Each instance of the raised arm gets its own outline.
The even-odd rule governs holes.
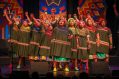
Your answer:
[[[100,36],[98,32],[96,35],[96,41],[98,48],[100,45]]]
[[[78,15],[80,15],[80,7],[77,7]]]
[[[35,18],[33,14],[30,14],[30,15],[36,25],[37,23],[38,27],[40,24],[36,18]]]
[[[28,14],[28,12],[25,12],[25,15],[30,25],[32,22],[29,17]]]
[[[7,10],[4,10],[4,15],[9,23],[10,24],[12,24],[12,22],[9,17],[7,13]]]
[[[119,14],[116,8],[116,6],[117,8],[116,3],[114,3],[113,7],[115,15],[118,16],[119,16]]]
[[[113,45],[112,38],[112,34],[110,28],[109,31],[109,41],[110,49],[112,49],[112,43]]]

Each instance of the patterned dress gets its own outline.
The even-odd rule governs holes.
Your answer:
[[[38,56],[39,54],[39,47],[40,43],[39,43],[41,40],[41,36],[42,26],[36,26],[38,27],[34,26],[32,27],[31,28],[31,35],[30,46],[30,50],[29,48],[30,52],[29,50],[30,56]]]
[[[67,27],[61,27],[59,26],[54,28],[51,42],[51,56],[54,56],[54,60],[58,62],[65,62],[69,60],[70,57],[71,59],[71,51],[70,40],[68,39],[69,31]]]
[[[97,30],[97,34],[99,34],[100,44],[97,48],[97,52],[99,52],[97,54],[100,59],[102,59],[106,57],[107,54],[108,56],[109,51],[109,47],[111,44],[109,39],[110,39],[111,36],[112,38],[112,34],[109,28],[105,27],[99,27]]]
[[[89,30],[85,28],[79,28],[78,30],[79,34],[78,43],[78,58],[79,58],[84,60],[89,58],[88,48],[87,39],[88,35],[89,37]]]
[[[18,47],[19,33],[19,26],[21,26],[16,24],[16,23],[13,23],[10,27],[10,39],[8,41],[11,48],[11,50],[14,57],[18,51]]]
[[[42,32],[41,37],[41,39],[39,43],[40,43],[39,48],[40,48],[39,52],[40,56],[50,56],[50,45],[51,41],[52,29],[51,31],[49,26],[47,29],[43,29],[46,31]]]
[[[73,35],[72,39],[70,40],[71,42],[71,49],[72,55],[71,53],[71,58],[76,59],[78,58],[77,47],[77,40],[76,36],[78,35],[78,29],[74,27],[72,28],[73,27],[69,27],[69,31],[71,35]]]
[[[89,58],[92,59],[93,59],[93,55],[96,55],[97,46],[96,43],[96,38],[97,40],[96,36],[97,32],[96,33],[96,28],[91,26],[87,27],[88,31],[89,29],[90,35],[90,49],[88,50],[89,54]]]
[[[29,53],[29,49],[30,37],[30,26],[26,26],[26,27],[22,25],[20,28],[19,33],[19,37],[18,46],[18,50],[19,48],[17,55],[19,56],[28,57]]]

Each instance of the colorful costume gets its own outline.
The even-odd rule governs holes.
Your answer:
[[[84,60],[89,58],[89,53],[87,52],[88,48],[87,37],[89,36],[89,32],[88,29],[84,28],[79,28],[78,30],[79,34],[78,43],[78,51],[79,55],[78,53],[79,57],[80,58]]]
[[[11,51],[13,52],[13,56],[16,55],[19,49],[18,48],[19,34],[19,29],[20,23],[19,25],[15,23],[13,23],[10,27],[10,40],[7,41],[10,42]]]
[[[61,27],[59,26],[54,28],[51,42],[51,56],[54,56],[54,60],[58,62],[64,62],[68,60],[70,57],[71,59],[71,49],[70,42],[68,38],[69,32],[67,27],[65,26],[66,27]]]
[[[78,29],[76,23],[76,22],[73,18],[69,18],[68,21],[68,28],[70,33],[71,39],[70,38],[71,46],[71,54],[72,52],[71,57],[73,59],[77,59],[78,58],[77,47],[77,43]],[[70,22],[73,22],[73,25],[70,25]]]
[[[70,34],[74,36],[71,38],[71,49],[72,53],[71,57],[74,59],[80,58],[79,57],[79,56],[77,52],[77,42],[78,30],[76,27],[72,28],[73,27],[69,27]]]
[[[41,36],[42,26],[35,26],[31,27],[31,38],[30,43],[30,47],[29,51],[30,49],[29,53],[31,53],[28,55],[33,56],[38,56],[39,54],[38,55],[39,51],[39,46],[38,48],[39,44],[40,39],[41,41]]]
[[[87,27],[87,29],[88,29],[90,33],[89,32],[90,36],[90,43],[89,41],[90,45],[90,49],[88,50],[89,54],[89,59],[97,58],[96,57],[96,48],[97,50],[96,45],[97,47],[96,42],[96,28],[91,26]],[[94,56],[95,56],[95,57],[94,58]]]
[[[109,28],[105,27],[99,27],[97,31],[97,34],[99,34],[99,42],[100,44],[97,48],[97,50],[98,54],[97,52],[98,58],[103,59],[107,57],[108,57],[109,50],[109,46],[113,44],[110,42],[110,37],[112,37],[112,34]]]
[[[44,29],[45,31],[41,33],[41,40],[39,41],[40,45],[39,44],[40,51],[39,52],[40,56],[50,56],[50,47],[51,39],[52,31],[48,25],[48,28]]]
[[[19,33],[19,37],[18,46],[18,50],[19,48],[17,55],[20,56],[24,57],[28,57],[29,53],[29,49],[30,37],[30,29],[31,31],[30,26],[23,26],[23,24],[20,28]]]

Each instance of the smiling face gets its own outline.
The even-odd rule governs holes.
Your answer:
[[[60,26],[64,26],[65,24],[64,20],[60,20],[59,23]]]

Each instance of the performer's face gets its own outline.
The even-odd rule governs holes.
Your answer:
[[[93,24],[91,20],[88,20],[88,25],[91,26]]]
[[[60,26],[64,26],[65,23],[64,20],[60,20],[59,23]]]
[[[50,25],[47,23],[43,24],[47,27]]]
[[[85,24],[84,22],[80,22],[80,23],[79,27],[83,28]]]
[[[70,26],[74,26],[74,20],[71,20],[70,22]]]
[[[66,18],[63,16],[61,16],[60,19],[63,20]]]
[[[68,18],[71,18],[71,14],[68,14]]]
[[[21,20],[21,18],[17,16],[15,15],[17,14],[15,14],[12,19],[18,22],[22,21]]]
[[[17,16],[16,21],[20,22],[21,18],[18,18]]]
[[[72,15],[75,17],[73,18],[77,18],[77,14]]]
[[[91,15],[89,14],[87,14],[87,18],[91,18]]]
[[[105,21],[102,21],[101,24],[103,27],[107,24],[106,23]]]
[[[41,14],[40,19],[43,19],[43,15],[42,16]]]
[[[23,21],[23,25],[25,26],[29,26],[28,25],[27,21]]]

